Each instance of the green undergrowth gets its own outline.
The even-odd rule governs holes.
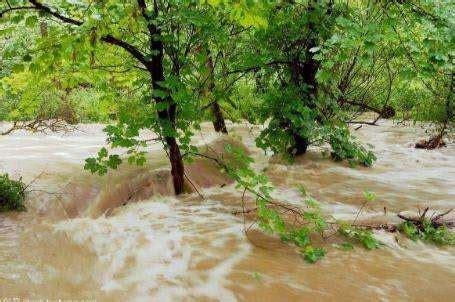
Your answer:
[[[21,179],[17,180],[12,180],[8,174],[0,174],[0,212],[13,211],[24,211],[25,209],[24,200],[25,202],[25,194],[26,186]]]

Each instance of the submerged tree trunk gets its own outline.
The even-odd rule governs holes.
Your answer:
[[[173,182],[175,193],[179,194],[183,193],[184,187],[184,166],[181,153],[177,141],[174,137],[166,137],[165,139],[167,144],[169,148],[169,157],[171,164],[171,171]]]
[[[214,129],[216,132],[220,132],[224,134],[228,134],[221,108],[216,99],[213,98],[213,92],[215,88],[214,66],[210,51],[206,45],[206,66],[208,75],[207,82],[207,94],[211,95],[211,100],[210,98],[211,103],[210,107],[212,115]]]
[[[302,155],[306,153],[307,149],[308,149],[309,143],[308,139],[303,137],[300,135],[296,133],[293,134],[294,141],[295,145],[291,148],[290,153],[294,156]]]

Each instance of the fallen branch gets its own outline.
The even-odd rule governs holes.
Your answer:
[[[443,137],[441,134],[437,134],[439,135],[436,135],[427,140],[422,140],[420,141],[415,144],[415,148],[420,149],[424,149],[431,150],[440,148],[446,146],[446,143],[444,142]]]
[[[5,136],[19,130],[25,130],[34,133],[46,133],[46,131],[57,132],[63,132],[65,133],[77,130],[77,126],[68,124],[67,122],[62,119],[44,119],[38,118],[33,121],[14,121],[10,128],[0,133],[1,136]]]
[[[397,216],[401,219],[412,223],[415,227],[421,231],[425,230],[424,229],[425,222],[429,221],[433,227],[438,228],[444,226],[451,228],[455,227],[455,220],[444,220],[443,217],[450,213],[453,209],[448,210],[433,217],[427,218],[427,215],[429,208],[427,207],[420,216],[411,217],[402,215],[401,213],[397,214]]]

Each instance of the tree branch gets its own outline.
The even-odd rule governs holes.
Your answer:
[[[145,66],[148,66],[149,62],[143,54],[137,48],[130,44],[109,34],[102,37],[101,36],[101,41],[106,42],[106,43],[118,46],[124,49]]]
[[[273,61],[259,65],[256,66],[246,67],[234,70],[228,71],[227,71],[225,75],[229,75],[235,73],[246,73],[257,70],[264,67],[269,66],[279,65],[284,64],[289,64],[289,62],[287,61],[281,61],[277,60],[279,61]]]
[[[83,24],[83,22],[78,20],[77,20],[67,17],[64,16],[55,11],[52,11],[50,8],[35,0],[29,0],[30,3],[37,9],[49,14],[62,21],[66,23],[67,23],[79,26]]]
[[[20,10],[33,9],[37,9],[37,8],[32,6],[28,6],[12,7],[10,6],[9,8],[4,10],[0,12],[0,18],[4,16],[3,15],[11,11]]]

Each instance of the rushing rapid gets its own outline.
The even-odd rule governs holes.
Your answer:
[[[101,177],[82,171],[84,159],[95,154],[105,143],[101,125],[80,125],[80,131],[68,134],[34,134],[19,132],[0,138],[0,170],[31,184],[27,202],[28,212],[0,214],[0,298],[96,299],[102,301],[304,301],[361,301],[367,297],[374,301],[418,300],[448,301],[455,296],[455,248],[441,248],[410,240],[382,231],[376,231],[375,235],[385,246],[371,252],[357,246],[354,251],[342,251],[333,247],[333,238],[321,243],[328,251],[327,256],[315,264],[307,264],[294,247],[281,244],[279,240],[254,230],[245,237],[243,217],[232,213],[240,209],[242,193],[210,160],[197,160],[186,168],[188,176],[200,190],[174,198],[166,160],[159,144],[150,146],[150,158],[145,167],[124,166]],[[229,124],[230,138],[216,136],[207,123],[195,137],[195,143],[203,147],[207,143],[213,151],[222,152],[225,141],[244,145],[255,159],[255,168],[265,173],[276,187],[274,195],[278,200],[299,204],[304,203],[298,187],[302,186],[320,202],[325,212],[339,219],[353,219],[362,203],[362,191],[367,190],[377,194],[377,200],[366,206],[362,219],[372,221],[397,221],[396,212],[413,211],[428,206],[435,210],[445,210],[455,207],[455,144],[433,151],[415,149],[412,144],[426,135],[423,130],[415,126],[400,126],[382,120],[379,127],[365,126],[354,132],[361,140],[372,145],[378,157],[375,166],[351,168],[345,163],[336,163],[322,156],[318,148],[310,149],[309,153],[291,163],[266,154],[255,147],[254,138],[260,128],[246,124]]]

